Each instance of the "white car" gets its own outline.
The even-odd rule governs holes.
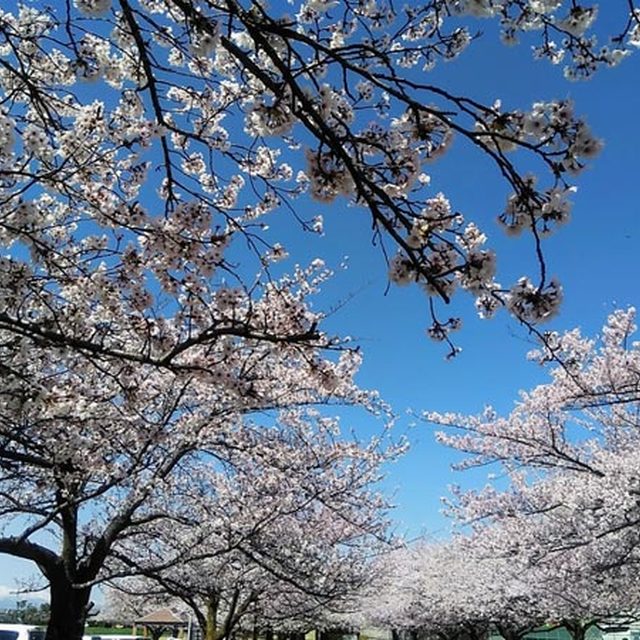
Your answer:
[[[0,640],[44,640],[45,636],[45,630],[32,625],[16,624],[0,623]]]

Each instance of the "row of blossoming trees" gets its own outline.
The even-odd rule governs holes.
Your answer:
[[[591,627],[623,626],[637,620],[640,607],[640,509],[638,467],[640,428],[640,343],[634,341],[636,311],[632,309],[613,313],[597,339],[588,339],[575,330],[562,335],[546,334],[542,349],[531,355],[544,363],[553,362],[549,381],[522,395],[512,414],[502,419],[489,407],[481,416],[425,414],[425,418],[447,428],[439,437],[446,444],[469,454],[461,466],[500,464],[503,474],[496,486],[477,491],[455,491],[448,508],[462,530],[450,541],[379,546],[376,559],[360,557],[353,566],[323,549],[316,562],[306,555],[298,569],[322,581],[342,575],[352,580],[344,591],[309,588],[306,593],[281,580],[282,576],[228,552],[205,562],[198,556],[158,574],[155,558],[150,562],[155,569],[146,576],[114,582],[118,590],[109,596],[119,616],[139,617],[146,607],[172,602],[188,606],[212,638],[225,638],[234,633],[276,632],[286,635],[314,628],[352,630],[381,626],[403,637],[448,640],[483,640],[498,633],[506,640],[521,640],[526,634],[563,627],[573,640],[583,640]],[[154,531],[153,553],[163,538],[162,557],[173,558],[182,542]],[[283,554],[294,554],[288,534],[278,530]],[[294,544],[311,543],[318,533],[307,530]],[[241,487],[244,497],[252,494],[250,487]]]
[[[568,100],[541,102],[519,110],[484,104],[425,82],[426,72],[470,47],[476,18],[498,19],[507,42],[534,33],[537,56],[565,65],[568,77],[588,77],[600,67],[616,65],[640,44],[639,12],[632,1],[620,2],[619,30],[602,35],[595,8],[560,0],[433,0],[400,9],[387,2],[311,0],[286,4],[231,0],[55,0],[48,4],[23,3],[0,10],[0,551],[34,562],[51,591],[51,616],[46,640],[79,640],[95,585],[118,578],[147,579],[185,601],[198,597],[199,622],[213,633],[218,615],[227,615],[227,629],[239,615],[302,617],[320,609],[342,611],[365,581],[366,561],[386,537],[386,501],[374,489],[381,465],[401,452],[385,435],[351,440],[318,405],[351,404],[384,416],[388,411],[375,393],[362,391],[354,381],[361,357],[347,342],[322,331],[323,316],[310,302],[328,276],[322,260],[284,270],[277,263],[293,250],[268,234],[268,217],[290,215],[290,226],[310,234],[322,231],[322,218],[304,215],[310,196],[321,202],[342,202],[365,214],[395,283],[417,283],[430,297],[432,337],[449,342],[459,319],[440,317],[441,309],[459,289],[471,293],[483,317],[503,306],[529,327],[556,314],[561,298],[561,283],[548,278],[542,239],[568,220],[573,179],[602,146]],[[465,218],[431,184],[425,166],[448,152],[454,137],[489,157],[506,186],[506,205],[497,217],[507,232],[528,234],[538,273],[504,286],[497,281],[496,255],[488,247],[481,214]]]
[[[507,640],[518,640],[535,629],[564,627],[574,640],[583,640],[590,626],[623,625],[636,619],[640,610],[640,495],[639,491],[640,393],[640,342],[634,341],[635,313],[634,309],[612,313],[599,338],[589,339],[575,330],[562,335],[547,334],[542,348],[531,356],[545,363],[554,362],[549,381],[522,395],[511,414],[502,418],[489,408],[480,416],[426,413],[425,418],[446,428],[439,436],[442,442],[467,454],[462,467],[497,464],[502,469],[498,481],[480,491],[456,491],[448,507],[463,529],[450,543],[423,543],[393,553],[381,563],[380,572],[388,586],[365,600],[365,615],[389,627],[441,638],[481,638],[496,632]]]

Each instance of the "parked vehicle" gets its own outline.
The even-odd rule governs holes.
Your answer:
[[[32,625],[18,624],[0,623],[0,640],[44,640],[45,636],[45,630]]]

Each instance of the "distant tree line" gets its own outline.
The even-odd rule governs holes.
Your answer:
[[[48,624],[50,613],[50,605],[47,603],[34,604],[26,600],[17,600],[15,608],[10,608],[0,609],[0,622],[9,623],[18,623],[44,626]]]

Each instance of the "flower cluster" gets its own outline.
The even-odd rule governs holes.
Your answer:
[[[500,301],[515,313],[528,306],[506,302],[511,294],[496,283],[496,255],[475,240],[487,236],[477,219],[465,221],[443,194],[433,195],[426,167],[449,151],[454,135],[483,147],[509,181],[512,193],[499,220],[509,233],[532,232],[538,240],[569,220],[573,190],[566,178],[580,172],[603,146],[568,101],[538,102],[529,110],[504,110],[499,101],[489,106],[413,80],[407,69],[457,57],[471,43],[472,19],[500,19],[505,36],[537,32],[543,35],[536,54],[566,60],[574,70],[622,60],[637,37],[637,10],[632,9],[626,30],[607,51],[596,43],[599,15],[593,6],[549,0],[439,0],[423,8],[396,9],[382,2],[299,2],[293,17],[263,7],[237,12],[215,5],[200,13],[185,6],[177,13],[163,0],[125,1],[117,12],[108,0],[76,0],[71,11],[78,21],[58,22],[54,13],[23,6],[0,15],[4,38],[2,53],[9,63],[0,70],[0,86],[10,99],[0,116],[0,154],[9,195],[3,202],[2,220],[12,221],[1,234],[33,253],[53,291],[59,274],[90,271],[105,263],[107,279],[118,276],[117,287],[139,312],[149,313],[169,295],[190,308],[186,316],[200,325],[207,318],[198,299],[211,300],[216,288],[206,279],[234,263],[222,257],[232,238],[247,233],[259,268],[285,253],[272,251],[277,242],[255,240],[259,220],[285,202],[306,192],[323,203],[345,200],[369,211],[374,232],[393,242],[400,251],[390,264],[390,278],[397,283],[416,282],[430,295],[447,300],[460,288],[474,295],[482,315],[491,315]],[[548,178],[521,174],[516,149],[536,159]],[[136,247],[143,265],[127,287],[127,270],[133,262],[128,247]],[[544,276],[539,291],[526,303],[546,305]],[[293,169],[302,149],[307,160],[304,173]],[[314,232],[314,225],[302,221],[303,228]],[[39,201],[43,186],[49,201]]]

